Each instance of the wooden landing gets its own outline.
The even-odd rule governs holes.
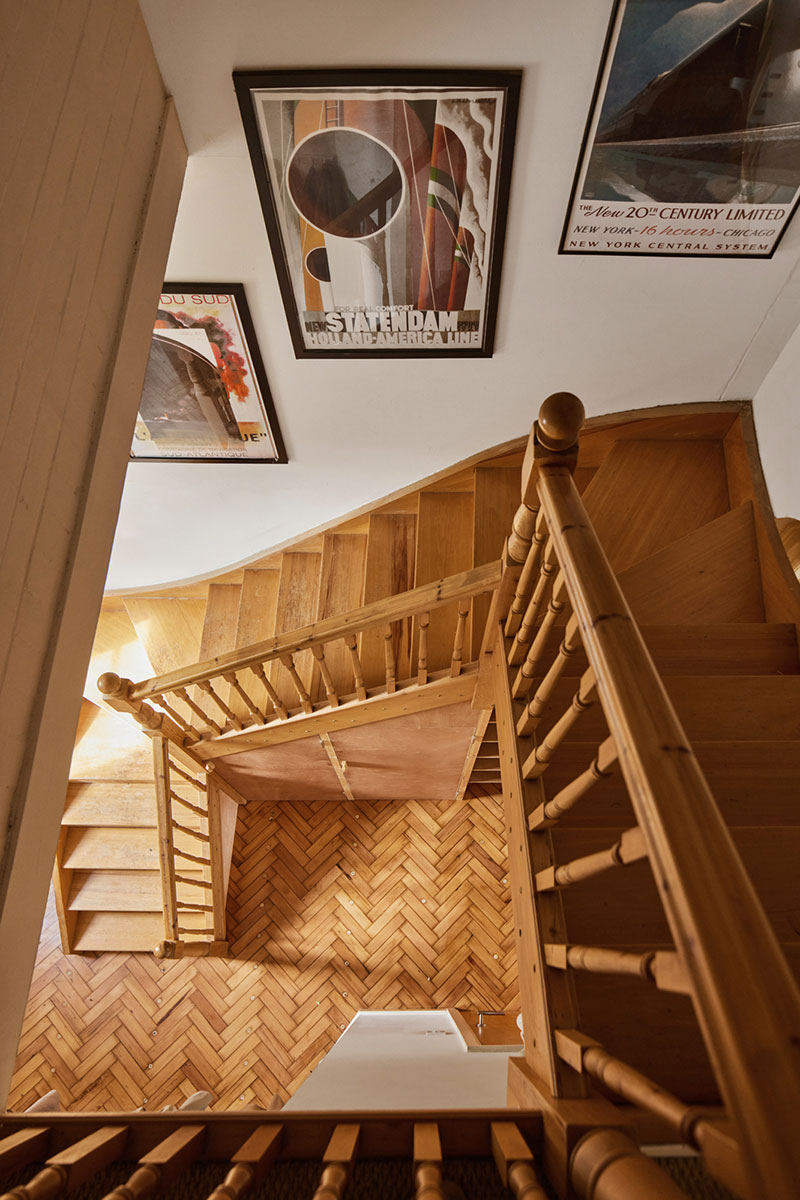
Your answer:
[[[54,1087],[68,1110],[119,1110],[141,1105],[155,1111],[202,1087],[215,1093],[217,1110],[267,1104],[276,1091],[286,1099],[330,1047],[358,1008],[478,1008],[518,1010],[517,966],[507,879],[501,806],[495,798],[484,797],[463,802],[367,802],[261,803],[240,810],[228,906],[231,958],[160,962],[148,954],[62,955],[52,899],[46,916],[8,1106],[17,1112]]]

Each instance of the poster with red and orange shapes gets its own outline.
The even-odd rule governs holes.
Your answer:
[[[131,451],[132,460],[152,460],[287,462],[287,458],[245,298],[243,284],[165,283],[154,323],[150,353]]]
[[[492,355],[520,78],[515,72],[352,71],[340,73],[235,72],[234,80],[296,356],[429,355]]]

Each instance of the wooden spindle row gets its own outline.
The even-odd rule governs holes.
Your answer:
[[[509,666],[519,665],[525,657],[528,647],[533,640],[535,633],[550,597],[551,589],[557,573],[557,563],[551,539],[548,537],[542,554],[537,583],[518,628],[508,655]]]
[[[514,637],[519,628],[532,591],[540,570],[542,549],[547,539],[547,530],[544,512],[540,509],[537,514],[532,540],[524,564],[517,583],[516,591],[511,603],[505,626],[505,637]]]
[[[601,744],[595,757],[588,768],[558,792],[553,799],[542,803],[528,817],[528,828],[533,832],[553,825],[581,799],[588,794],[597,782],[612,775],[617,766],[618,758],[615,742],[610,736]]]
[[[232,727],[239,730],[243,727],[240,719],[223,699],[213,686],[210,679],[199,681],[197,686],[215,703]]]
[[[235,671],[223,673],[223,679],[231,686],[257,723],[261,723],[267,720],[266,713],[261,711],[243,687]],[[239,726],[241,729],[241,722]]]
[[[534,878],[537,892],[543,892],[570,885],[586,880],[613,868],[631,865],[647,857],[646,843],[641,829],[637,826],[622,833],[618,841],[606,849],[595,853],[577,858],[566,864],[559,866],[552,866],[537,872]]]
[[[512,686],[512,695],[516,699],[526,696],[532,687],[534,677],[540,673],[539,664],[545,652],[548,638],[557,619],[563,614],[569,611],[569,602],[567,598],[566,587],[562,574],[559,572],[556,576],[546,611]]]
[[[92,1182],[99,1172],[128,1158],[135,1130],[131,1124],[105,1125],[47,1158],[43,1169],[34,1174],[30,1181],[5,1194],[0,1200],[50,1200]],[[209,1126],[205,1121],[178,1125],[138,1159],[127,1180],[106,1193],[104,1200],[145,1200],[177,1184],[195,1163],[204,1160],[209,1144]],[[208,1200],[239,1200],[263,1185],[272,1166],[286,1152],[288,1124],[266,1120],[254,1125],[242,1144],[231,1156],[224,1178],[211,1192]],[[491,1149],[502,1183],[519,1200],[545,1200],[546,1195],[537,1175],[534,1155],[515,1121],[490,1121],[488,1131]],[[321,1157],[321,1170],[314,1200],[341,1200],[358,1157],[362,1133],[362,1125],[354,1121],[336,1124]],[[445,1167],[439,1125],[435,1120],[413,1121],[413,1180],[417,1200],[443,1200],[447,1190],[443,1180]],[[0,1141],[0,1165],[6,1169],[23,1166],[46,1154],[52,1128],[46,1125],[21,1131]]]
[[[583,675],[569,707],[530,754],[523,765],[523,774],[526,779],[538,778],[544,773],[552,759],[553,754],[565,739],[580,716],[588,710],[594,702],[596,687],[596,681],[593,669],[589,668]],[[518,736],[525,736],[520,731],[528,728],[530,718],[528,708],[523,712],[517,727]]]
[[[548,943],[544,945],[545,959],[550,967],[564,970],[568,968],[594,973],[637,976],[653,984],[660,990],[689,995],[689,985],[685,970],[679,957],[675,951],[659,951],[631,952],[610,948]]]

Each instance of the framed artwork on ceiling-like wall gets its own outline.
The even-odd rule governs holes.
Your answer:
[[[427,356],[491,356],[493,348],[520,83],[519,72],[441,70],[356,70],[333,72],[234,72],[234,84],[296,357]]]
[[[164,282],[154,325],[151,348],[131,451],[132,461],[259,462],[284,463],[288,461],[242,284]]]
[[[560,253],[749,258],[772,257],[800,199],[800,28],[795,0],[616,0],[562,235]]]

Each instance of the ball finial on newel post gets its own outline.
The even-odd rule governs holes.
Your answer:
[[[552,452],[560,452],[568,450],[577,444],[579,433],[585,419],[585,409],[580,399],[570,392],[557,392],[547,397],[541,406],[536,428],[538,441],[546,449]]]

